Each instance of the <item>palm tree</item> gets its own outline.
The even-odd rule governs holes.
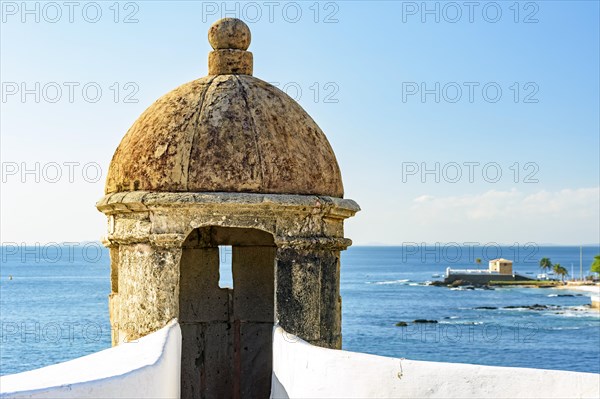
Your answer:
[[[595,256],[590,268],[590,271],[594,273],[600,274],[600,254]]]
[[[559,263],[553,265],[553,269],[554,273],[560,276],[561,276],[561,281],[565,282],[564,281],[564,277],[569,274],[566,268],[562,267]]]
[[[540,269],[544,272],[551,270],[553,266],[551,261],[550,258],[542,258],[539,263]]]

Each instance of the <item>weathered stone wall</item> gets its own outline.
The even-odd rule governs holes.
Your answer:
[[[219,193],[161,193],[134,192],[113,194],[105,197],[96,205],[109,217],[109,227],[106,242],[114,255],[112,259],[112,292],[110,302],[112,324],[118,326],[121,338],[135,339],[158,329],[178,314],[179,267],[182,243],[192,230],[204,226],[215,226],[259,229],[271,234],[277,247],[277,275],[282,290],[276,305],[276,316],[289,332],[295,333],[318,345],[338,347],[334,342],[339,339],[339,251],[350,245],[351,241],[343,237],[343,220],[360,210],[354,201],[320,196],[276,195]],[[321,325],[329,326],[322,331],[325,343],[321,343]],[[292,298],[312,298],[304,306],[303,301]]]

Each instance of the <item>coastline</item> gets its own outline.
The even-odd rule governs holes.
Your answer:
[[[585,292],[596,295],[596,296],[600,296],[600,285],[596,284],[596,285],[571,284],[567,284],[565,285],[561,285],[553,287],[551,288],[561,289],[572,290],[576,291]]]
[[[591,302],[591,308],[596,310],[600,312],[600,285],[596,284],[594,285],[572,284],[568,284],[562,286],[554,287],[556,288],[577,291],[589,294]]]

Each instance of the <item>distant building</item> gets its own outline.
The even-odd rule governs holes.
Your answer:
[[[512,269],[513,261],[502,258],[497,258],[499,259],[494,259],[489,261],[489,271],[493,273],[506,274],[512,275],[513,273]]]
[[[447,268],[444,282],[450,284],[458,280],[467,283],[477,285],[487,284],[491,281],[526,281],[531,279],[513,272],[513,261],[501,258],[489,260],[489,267],[487,270],[483,269],[455,269]]]

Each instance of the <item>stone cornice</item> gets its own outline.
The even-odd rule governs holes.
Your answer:
[[[275,194],[234,193],[216,192],[212,193],[206,192],[201,193],[187,192],[180,193],[172,192],[159,192],[135,191],[110,194],[103,197],[96,204],[96,208],[107,215],[134,212],[144,212],[162,208],[176,207],[181,208],[208,207],[217,207],[224,209],[230,207],[251,209],[257,207],[263,210],[276,211],[297,211],[311,213],[324,213],[329,217],[344,219],[352,216],[361,209],[354,200],[324,196]]]
[[[351,240],[347,238],[337,237],[276,237],[275,242],[278,248],[291,248],[314,249],[318,248],[323,249],[333,249],[344,250],[352,244]]]

